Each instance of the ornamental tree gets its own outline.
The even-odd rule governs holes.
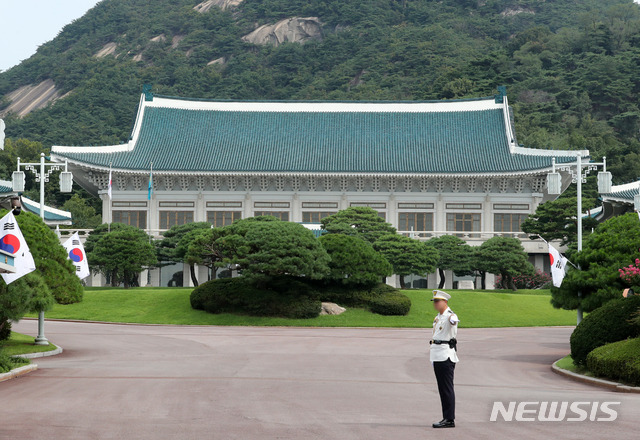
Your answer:
[[[379,216],[377,212],[371,208],[365,207],[351,207],[327,217],[322,220],[322,227],[329,233],[336,233],[357,236],[367,241],[372,244],[379,238],[385,235],[396,233],[396,229]]]
[[[156,251],[158,260],[166,262],[180,263],[185,261],[189,244],[199,232],[211,229],[211,224],[207,222],[194,222],[181,225],[175,225],[163,233],[163,239],[156,243]],[[199,285],[195,271],[195,263],[189,263],[190,269],[190,276],[195,287]]]
[[[122,282],[125,288],[135,285],[137,277],[143,269],[157,263],[153,245],[150,243],[151,237],[139,228],[129,227],[115,230],[104,234],[94,246],[88,257],[90,263],[93,267],[110,276],[113,288]]]
[[[575,243],[577,239],[577,222],[576,215],[577,197],[564,197],[554,200],[545,202],[537,207],[536,212],[523,221],[521,225],[522,231],[531,235],[531,239],[535,239],[539,236],[548,241],[555,240],[561,240],[560,245],[563,246],[571,243]],[[597,226],[598,222],[594,218],[586,217],[583,220],[583,231],[589,231]],[[590,209],[594,207],[594,201],[590,198],[583,198],[583,203],[584,209]]]
[[[439,258],[437,263],[437,267],[440,275],[440,282],[438,288],[441,289],[445,286],[445,270],[452,270],[457,274],[468,273],[471,269],[470,265],[473,254],[473,249],[465,241],[458,237],[453,235],[445,235],[433,238],[428,241],[429,244],[438,250]]]
[[[31,312],[45,311],[50,309],[54,303],[54,299],[48,286],[43,277],[37,270],[22,277],[8,285],[0,280],[0,341],[9,337],[10,333],[11,322],[19,321],[26,313]]]
[[[628,213],[622,216],[614,217],[602,223],[584,240],[582,253],[571,252],[566,256],[575,264],[580,266],[580,270],[569,267],[561,287],[551,289],[553,307],[572,310],[577,309],[580,304],[585,312],[594,310],[612,299],[620,297],[622,290],[630,285],[620,276],[619,269],[634,263],[636,259],[640,257],[640,224],[636,213]]]
[[[388,234],[378,238],[374,244],[374,248],[382,254],[391,264],[393,268],[393,273],[400,276],[400,284],[401,288],[405,288],[404,276],[414,274],[425,276],[424,275],[434,272],[439,259],[439,251],[429,244],[412,238],[397,234]]]
[[[535,271],[534,267],[528,260],[528,256],[519,240],[515,238],[496,236],[483,243],[479,248],[479,255],[484,262],[484,268],[486,272],[501,276],[502,284],[498,287],[517,290],[513,278],[520,274],[533,274]]]
[[[312,279],[319,279],[325,276],[329,271],[328,263],[330,259],[327,253],[311,231],[300,224],[278,220],[272,217],[262,218],[257,217],[253,219],[240,220],[231,225],[222,228],[221,236],[214,241],[224,256],[221,264],[238,264],[244,275],[257,277],[259,283],[270,277],[282,276],[305,277]]]
[[[389,276],[394,272],[390,263],[367,242],[358,237],[339,234],[326,234],[318,239],[330,257],[327,279],[349,285],[367,285],[379,283],[382,278]]]
[[[59,304],[69,304],[82,301],[83,295],[83,286],[76,274],[76,268],[69,259],[66,251],[60,242],[55,232],[46,225],[38,215],[23,211],[15,217],[33,256],[36,267],[36,272],[40,274],[54,298]],[[4,216],[9,211],[1,210],[0,217]]]

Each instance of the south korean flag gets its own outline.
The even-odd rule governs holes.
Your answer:
[[[23,236],[13,213],[11,211],[0,220],[0,249],[14,256],[14,261],[15,273],[5,273],[1,274],[6,284],[9,284],[36,269],[34,259]]]
[[[66,250],[68,254],[68,257],[73,263],[76,268],[76,274],[81,280],[89,276],[90,272],[85,252],[77,231],[62,245]]]

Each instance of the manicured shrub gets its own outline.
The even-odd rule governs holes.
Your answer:
[[[3,353],[0,347],[0,374],[8,372],[13,369],[30,363],[29,359],[25,359],[20,357],[15,357],[9,356]]]
[[[372,312],[382,315],[406,315],[409,313],[411,306],[411,301],[409,297],[399,292],[395,292],[374,296],[369,302],[369,307]]]
[[[192,307],[211,313],[237,313],[255,316],[274,316],[290,318],[311,318],[319,315],[321,305],[317,293],[308,284],[286,277],[273,278],[269,283],[259,287],[254,284],[252,279],[242,277],[213,280],[202,284],[193,291],[190,298]]]
[[[601,307],[588,314],[573,332],[570,339],[571,349],[571,355],[576,365],[585,365],[588,354],[596,348],[609,343],[640,335],[640,326],[633,321],[635,314],[640,308],[640,296],[634,296],[610,301]]]
[[[640,338],[634,338],[620,341],[604,345],[593,350],[587,356],[586,365],[588,370],[596,375],[606,377],[615,380],[620,380],[631,385],[640,386]]]

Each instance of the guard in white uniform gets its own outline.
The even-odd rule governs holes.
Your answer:
[[[444,428],[455,427],[455,396],[453,383],[455,366],[458,361],[456,348],[457,342],[456,338],[459,319],[455,313],[448,307],[448,302],[451,296],[443,291],[434,290],[432,299],[435,309],[440,313],[434,318],[432,339],[430,343],[430,359],[433,365],[441,401],[443,418],[440,422],[432,424],[434,428]]]

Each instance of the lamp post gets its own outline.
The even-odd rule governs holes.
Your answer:
[[[36,181],[40,183],[40,215],[43,221],[45,217],[44,203],[45,195],[45,183],[49,182],[49,176],[54,171],[60,171],[63,165],[65,170],[60,173],[60,192],[71,192],[72,188],[72,173],[68,172],[66,160],[64,164],[51,162],[46,162],[44,153],[41,152],[40,161],[35,163],[21,163],[20,158],[17,158],[17,169],[12,175],[12,181],[13,191],[21,193],[25,188],[25,172],[21,171],[21,167],[31,172],[35,175]],[[44,311],[40,311],[38,318],[38,334],[35,340],[35,345],[47,345],[49,343],[44,334]]]
[[[552,158],[552,172],[547,175],[548,193],[556,195],[561,194],[561,175],[555,169],[571,173],[572,179],[572,183],[576,183],[577,187],[577,248],[578,252],[582,251],[582,240],[583,236],[582,223],[582,183],[586,183],[586,177],[592,171],[597,170],[601,165],[604,171],[598,172],[598,193],[609,193],[611,190],[612,178],[611,173],[606,171],[606,157],[603,157],[603,161],[599,163],[591,162],[582,162],[583,154],[580,152],[575,152],[575,163],[556,165],[555,158]],[[580,302],[577,311],[577,324],[581,323],[583,316],[583,310]],[[581,298],[580,290],[577,297]]]

